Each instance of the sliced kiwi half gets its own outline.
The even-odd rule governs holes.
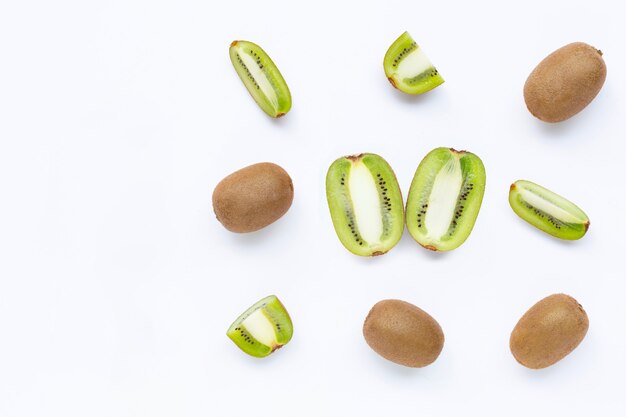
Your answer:
[[[230,58],[237,73],[254,99],[264,112],[273,118],[283,116],[290,110],[292,103],[291,95],[287,85],[279,70],[271,59],[260,46],[248,41],[235,40],[230,45]]]
[[[293,333],[293,327],[292,322],[288,313],[283,305],[275,295],[270,295],[257,302],[236,319],[227,331],[227,335],[241,350],[254,357],[263,357],[267,356],[283,346],[290,341]]]
[[[420,163],[414,176],[407,199],[406,212],[406,222],[409,232],[416,241],[426,248],[435,251],[447,251],[457,248],[469,237],[474,225],[481,205],[485,187],[486,176],[484,166],[480,158],[472,153],[443,147],[432,150]]]
[[[431,90],[445,82],[444,80],[417,43],[412,38],[408,32],[404,32],[399,38],[397,38],[387,51],[384,58],[384,68],[386,76],[392,85],[399,90],[409,94],[421,94]]]
[[[342,157],[333,162],[328,171],[326,179],[326,191],[329,208],[335,230],[342,244],[352,253],[362,256],[371,256],[382,255],[394,247],[400,239],[404,229],[404,215],[402,195],[393,170],[383,158],[374,154],[366,153],[358,155]]]
[[[513,210],[518,216],[539,229],[558,238],[568,240],[576,240],[582,238],[586,233],[590,224],[589,218],[580,208],[570,201],[539,185],[525,180],[519,180],[511,185],[509,195],[509,202]]]

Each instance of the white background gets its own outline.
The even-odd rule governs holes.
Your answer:
[[[626,67],[623,12],[616,1],[448,1],[310,2],[109,0],[101,2],[9,0],[0,4],[0,415],[7,416],[316,416],[598,415],[626,413],[623,379],[626,369],[624,243],[626,198],[624,182]],[[421,157],[438,145],[466,149],[480,155],[487,169],[487,190],[474,231],[464,245],[449,254],[430,254],[405,234],[399,245],[383,257],[362,260],[343,249],[334,232],[325,200],[324,177],[329,164],[340,155],[377,152],[392,165],[405,195]],[[607,82],[595,101],[577,117],[557,125],[544,124],[527,113],[522,96],[523,82],[536,64],[554,49],[580,39],[603,50],[608,69]],[[260,160],[278,163],[291,174],[295,187],[294,205],[282,219],[258,233],[238,235],[226,231],[214,218],[211,205],[212,188],[227,174]],[[575,296],[590,315],[590,332],[576,351],[554,367],[532,372],[517,364],[508,350],[508,338],[519,317],[536,301],[558,291]],[[362,322],[374,302],[397,297],[420,306],[439,321],[447,338],[443,352],[432,366],[419,370],[400,367],[379,357],[363,342]],[[518,179],[533,180],[576,202],[591,218],[590,232],[578,242],[561,242],[531,227],[513,214],[507,202],[509,184]],[[274,59],[291,88],[294,108],[281,120],[270,120],[249,96],[230,63],[227,46],[235,39],[254,40]],[[224,334],[238,314],[263,296],[275,293],[292,315],[296,331],[289,345],[262,361],[244,355]],[[385,79],[381,63],[387,47],[407,29],[441,72],[447,83],[423,96],[411,97],[394,90]]]

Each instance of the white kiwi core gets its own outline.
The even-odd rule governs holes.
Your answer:
[[[565,223],[583,223],[588,220],[585,218],[576,216],[571,212],[557,205],[551,201],[544,198],[540,195],[532,191],[522,187],[518,187],[518,191],[523,201],[524,201],[535,208],[550,215],[559,220]],[[574,208],[570,202],[563,202]]]
[[[363,164],[361,159],[353,162],[350,172],[348,182],[356,225],[362,238],[369,244],[375,243],[379,243],[383,232],[383,218],[381,214],[381,203],[376,182],[369,169]]]
[[[412,51],[403,59],[399,62],[396,72],[398,79],[412,78],[432,68],[432,64],[420,47],[419,46]]]
[[[250,73],[254,78],[259,87],[272,104],[274,107],[278,107],[278,98],[272,84],[271,83],[266,74],[258,65],[256,59],[244,51],[240,51],[239,55],[242,61],[245,65]]]
[[[265,345],[271,347],[276,346],[276,336],[273,324],[264,313],[262,309],[258,309],[249,315],[241,324],[256,340]]]
[[[429,197],[428,208],[424,222],[426,228],[430,237],[437,239],[441,237],[447,232],[454,217],[457,202],[463,182],[462,170],[459,158],[454,157],[449,159],[445,165],[443,165],[437,174]]]

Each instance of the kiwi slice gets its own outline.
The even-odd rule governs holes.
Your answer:
[[[486,176],[484,166],[479,157],[469,152],[442,147],[433,150],[422,160],[417,169],[408,194],[406,209],[406,221],[409,232],[417,242],[428,249],[436,251],[449,251],[461,245],[471,233],[481,205],[485,187]]]
[[[509,202],[513,210],[518,216],[539,229],[555,237],[567,240],[576,240],[582,238],[586,233],[590,224],[588,216],[577,206],[566,199],[543,187],[532,182],[520,179],[511,185],[509,195]]]
[[[228,330],[226,335],[243,351],[252,356],[259,357],[263,357],[267,356],[283,346],[290,341],[293,333],[293,326],[289,315],[283,305],[275,295],[270,295],[257,302],[236,319]]]
[[[290,91],[284,79],[275,64],[260,46],[248,41],[235,40],[230,45],[230,58],[237,73],[254,99],[264,112],[273,117],[280,117],[284,115],[290,110],[292,102]]]
[[[400,239],[404,229],[404,214],[402,196],[393,170],[383,158],[374,154],[366,153],[358,155],[342,157],[333,162],[328,171],[326,179],[326,191],[330,212],[335,230],[342,244],[352,253],[362,256],[371,256],[382,255],[394,247]]]
[[[412,38],[408,32],[404,32],[399,38],[397,38],[387,51],[384,58],[384,68],[386,76],[394,87],[408,94],[421,94],[431,90],[445,82],[444,80],[417,43]]]

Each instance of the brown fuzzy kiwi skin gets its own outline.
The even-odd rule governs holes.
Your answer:
[[[367,316],[363,326],[363,335],[368,345],[381,356],[395,363],[409,367],[422,368],[434,362],[442,351],[444,343],[444,334],[436,320],[423,310],[407,302],[399,300],[383,300],[374,305]]]
[[[573,297],[563,294],[554,294],[539,301],[524,314],[515,327],[510,338],[510,348],[513,355],[518,362],[529,369],[543,369],[556,363],[573,351],[583,340],[588,330],[589,324],[588,316],[580,304]]]
[[[602,52],[585,43],[575,42],[556,50],[539,63],[529,76],[524,87],[524,97],[528,110],[536,117],[546,122],[554,123],[566,120],[583,110],[597,95],[605,82],[607,71],[605,63],[602,57]]]
[[[248,166],[227,176],[215,187],[212,197],[213,208],[217,218],[225,228],[232,232],[245,233],[256,231],[276,221],[286,213],[292,204],[294,193],[293,183],[287,172],[278,165],[267,162],[263,162]]]

